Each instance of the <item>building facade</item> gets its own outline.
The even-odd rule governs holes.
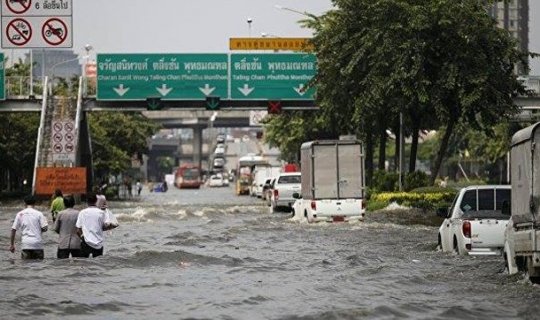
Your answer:
[[[68,79],[75,76],[82,76],[82,66],[77,58],[78,56],[72,50],[52,49],[47,49],[43,50],[37,49],[32,49],[33,72],[32,72],[34,79],[42,79],[43,75],[51,77],[64,78]],[[25,62],[29,63],[30,59],[30,55],[28,52],[25,57]]]
[[[497,20],[499,27],[508,31],[518,42],[518,46],[522,51],[527,52],[529,47],[529,0],[510,0],[506,1],[499,1],[489,7],[488,11],[491,16]],[[518,74],[522,75],[526,73],[523,67],[517,67]]]

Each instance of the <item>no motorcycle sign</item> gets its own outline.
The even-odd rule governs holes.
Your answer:
[[[2,25],[2,48],[72,48],[72,0],[0,0],[2,13],[1,21]]]

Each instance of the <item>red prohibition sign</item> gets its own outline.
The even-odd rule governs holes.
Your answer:
[[[32,33],[32,29],[30,23],[23,19],[18,18],[9,22],[6,28],[6,35],[8,40],[15,45],[21,46],[26,44],[31,39]]]
[[[53,140],[56,142],[61,142],[63,140],[63,136],[59,133],[55,133],[53,136]]]
[[[65,150],[68,152],[73,152],[74,150],[74,145],[70,143],[68,143],[67,145],[66,143]]]
[[[60,45],[67,38],[68,32],[66,24],[61,20],[57,18],[53,18],[46,20],[42,27],[42,36],[45,41],[46,42],[51,45]]]
[[[68,141],[70,142],[74,140],[74,135],[71,133],[69,132],[65,134],[65,138],[67,142]]]
[[[61,144],[55,144],[54,147],[53,146],[55,152],[59,153],[63,151],[63,148]]]
[[[25,12],[30,8],[32,0],[6,0],[6,4],[9,10],[14,13],[17,14],[21,14]]]
[[[64,124],[64,127],[66,131],[71,132],[74,128],[74,127],[73,123],[69,122],[68,122]]]
[[[54,123],[53,127],[56,132],[57,130],[57,132],[62,130],[62,124],[57,122],[55,123]]]

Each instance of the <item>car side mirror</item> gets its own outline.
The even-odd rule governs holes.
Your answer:
[[[449,211],[447,207],[439,207],[441,208],[437,208],[437,213],[436,211],[437,216],[444,218],[445,218],[449,215],[448,214]]]
[[[298,192],[294,192],[292,195],[294,199],[300,199],[301,198],[299,193]]]

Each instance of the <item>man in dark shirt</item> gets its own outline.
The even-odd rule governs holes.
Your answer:
[[[59,242],[57,254],[57,259],[62,259],[69,258],[70,253],[72,257],[81,257],[81,240],[77,233],[76,223],[78,218],[79,212],[73,208],[75,203],[73,196],[66,196],[64,199],[65,210],[59,212],[54,228],[55,232],[59,234]]]

